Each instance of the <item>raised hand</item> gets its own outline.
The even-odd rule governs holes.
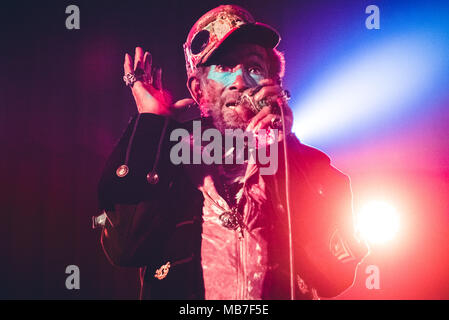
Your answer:
[[[168,91],[164,90],[162,84],[162,72],[161,68],[152,68],[152,55],[148,52],[144,52],[141,47],[136,47],[134,59],[127,53],[125,54],[124,65],[124,74],[132,73],[136,75],[138,79],[131,87],[132,93],[134,97],[137,107],[139,113],[151,113],[160,115],[171,116],[175,111],[185,107],[194,101],[190,99],[184,99],[173,104],[172,99]]]

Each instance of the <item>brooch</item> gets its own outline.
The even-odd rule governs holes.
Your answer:
[[[167,275],[170,267],[170,262],[167,262],[167,263],[163,265],[158,269],[156,271],[154,277],[160,280],[164,279]]]

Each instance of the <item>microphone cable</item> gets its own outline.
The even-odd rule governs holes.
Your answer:
[[[289,180],[288,158],[287,143],[287,137],[285,121],[284,106],[284,98],[278,98],[277,101],[280,108],[281,114],[282,129],[284,136],[284,141],[283,145],[285,177],[286,208],[287,214],[288,225],[289,243],[289,257],[290,279],[290,300],[295,300],[295,294],[294,259],[293,243],[292,230],[292,221],[290,203]]]

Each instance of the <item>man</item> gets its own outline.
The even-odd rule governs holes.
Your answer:
[[[173,104],[167,91],[163,90],[160,69],[152,70],[151,55],[138,47],[133,60],[127,53],[124,62],[125,81],[131,88],[139,113],[131,122],[109,159],[99,185],[99,200],[105,219],[102,235],[103,250],[114,265],[136,267],[141,269],[141,299],[312,299],[320,296],[333,297],[352,285],[356,267],[367,253],[367,248],[354,237],[349,179],[330,165],[330,159],[322,152],[304,145],[291,133],[292,113],[287,104],[288,95],[281,85],[285,64],[282,54],[276,50],[280,37],[272,27],[256,22],[246,10],[234,5],[225,5],[213,9],[200,18],[192,28],[184,46],[188,79],[187,84],[193,99],[184,99]],[[224,136],[231,129],[251,134],[255,137],[256,145],[246,144],[243,149],[270,149],[270,155],[275,154],[277,169],[269,174],[262,174],[263,164],[246,157],[243,162],[205,164],[175,163],[173,149],[179,142],[193,148],[193,152],[204,153],[205,145],[195,136],[194,121],[200,121],[202,133],[212,129]],[[171,133],[181,129],[188,133],[188,138],[175,142]],[[222,156],[236,155],[241,147],[224,148]],[[278,145],[280,152],[269,148]],[[265,140],[259,135],[265,133]]]

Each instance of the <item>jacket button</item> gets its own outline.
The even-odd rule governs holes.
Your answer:
[[[153,184],[157,184],[159,182],[159,178],[157,173],[155,172],[151,172],[149,173],[148,173],[146,178],[147,178],[148,183]]]
[[[123,164],[124,165],[119,166],[116,171],[116,175],[121,178],[124,177],[128,174],[129,170],[129,169],[127,165]]]

